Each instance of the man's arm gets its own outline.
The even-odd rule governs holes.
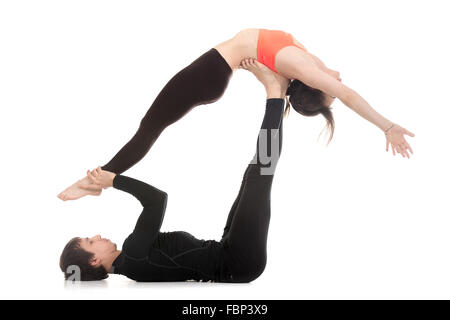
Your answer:
[[[118,174],[113,178],[112,186],[117,189],[129,193],[138,199],[144,208],[166,201],[167,197],[167,193],[156,188],[146,183],[136,179],[126,176]]]
[[[131,194],[139,200],[143,207],[143,209],[138,219],[134,230],[125,241],[123,245],[122,251],[129,256],[137,259],[142,258],[147,256],[150,248],[159,232],[160,228],[162,224],[167,203],[168,194],[144,182],[122,175],[115,175],[113,182],[113,187]]]

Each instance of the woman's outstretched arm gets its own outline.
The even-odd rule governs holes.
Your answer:
[[[409,158],[408,151],[413,153],[412,149],[404,137],[404,135],[408,135],[414,138],[414,134],[387,119],[370,106],[368,102],[355,91],[345,85],[325,72],[316,67],[306,63],[296,68],[295,72],[295,78],[301,81],[310,87],[315,88],[331,96],[337,97],[343,103],[362,117],[375,125],[383,131],[386,135],[386,152],[391,144],[394,156],[395,151]]]

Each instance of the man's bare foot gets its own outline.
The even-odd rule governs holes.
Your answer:
[[[80,180],[79,180],[59,194],[58,193],[58,198],[64,201],[70,200],[74,200],[78,199],[87,195],[99,196],[102,192],[102,188],[90,182],[87,176]]]
[[[253,73],[256,77],[265,87],[268,94],[271,93],[277,97],[280,95],[279,99],[280,98],[284,98],[285,94],[290,82],[290,80],[284,77],[273,71],[255,59],[249,58],[241,61],[240,67]]]

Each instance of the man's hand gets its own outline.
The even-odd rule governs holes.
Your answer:
[[[115,173],[104,170],[102,170],[100,166],[95,169],[91,171],[87,170],[87,176],[90,182],[97,186],[102,188],[105,189],[110,187],[113,186],[113,182],[114,178],[116,175]]]

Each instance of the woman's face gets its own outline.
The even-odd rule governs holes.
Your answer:
[[[328,71],[331,76],[339,81],[343,81],[342,80],[340,76],[340,73],[337,71],[330,69],[328,70],[330,71]]]
[[[325,94],[325,105],[328,107],[330,107],[333,102],[334,102],[335,98],[336,97],[333,97],[327,94]]]
[[[342,80],[339,72],[331,69],[328,69],[327,73],[334,78],[339,81],[342,82]],[[325,105],[329,108],[334,101],[336,97],[331,96],[327,94],[325,94],[326,98],[325,99]]]

